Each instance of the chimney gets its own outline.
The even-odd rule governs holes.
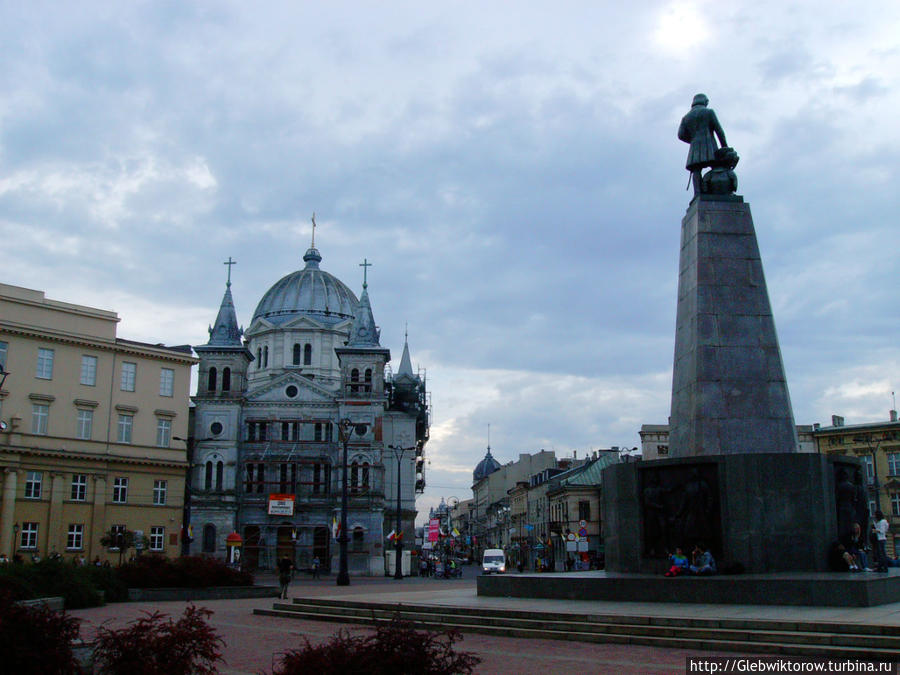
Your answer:
[[[889,411],[890,415],[890,421],[893,422],[897,422],[898,420],[898,414],[897,410],[891,410]]]
[[[818,422],[813,424],[813,429],[814,431],[818,431],[820,428],[820,422],[819,424]]]
[[[832,415],[832,427],[844,427],[844,417],[836,415]]]

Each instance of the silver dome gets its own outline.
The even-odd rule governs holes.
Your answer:
[[[335,324],[347,319],[353,319],[357,310],[358,300],[353,292],[342,282],[331,274],[320,269],[319,264],[322,258],[317,249],[309,248],[303,258],[306,263],[304,269],[296,271],[282,278],[271,287],[261,299],[253,315],[253,320],[263,318],[274,324],[281,324],[299,315],[307,315],[322,323]]]

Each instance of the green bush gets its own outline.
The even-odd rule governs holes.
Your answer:
[[[153,555],[144,555],[116,569],[117,573],[122,582],[129,588],[195,588],[219,586],[246,586],[254,584],[252,574],[236,570],[216,559],[198,556],[190,556],[172,559]]]
[[[17,564],[6,565],[0,572],[0,584],[9,589],[17,599],[26,599],[40,597],[63,596],[67,610],[101,605],[103,600],[91,577],[87,567],[77,567],[61,560],[46,559],[34,564],[21,565]]]
[[[89,565],[84,569],[91,584],[98,590],[103,591],[106,602],[120,602],[128,600],[128,587],[119,576],[114,568]]]

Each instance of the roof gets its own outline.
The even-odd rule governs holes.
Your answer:
[[[618,463],[619,459],[616,453],[601,453],[598,458],[553,477],[551,481],[553,490],[567,486],[597,486],[602,484],[602,471],[609,466]]]

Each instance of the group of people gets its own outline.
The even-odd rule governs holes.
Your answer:
[[[451,577],[461,576],[462,570],[458,563],[455,559],[451,558],[445,563],[438,559],[422,556],[419,562],[419,574],[423,577],[452,578]]]
[[[701,543],[697,543],[692,551],[690,559],[684,553],[682,548],[676,547],[675,552],[668,556],[669,568],[665,573],[666,578],[689,574],[698,575],[711,575],[717,573],[716,562],[709,548]]]
[[[830,567],[836,571],[841,571],[862,572],[860,571],[887,573],[890,566],[898,566],[897,561],[888,558],[886,548],[887,536],[889,525],[882,511],[877,510],[868,539],[863,535],[860,523],[853,523],[850,533],[846,535],[832,546],[830,554]],[[874,560],[870,561],[868,556],[869,552],[874,555]],[[874,562],[874,567],[870,566]]]

